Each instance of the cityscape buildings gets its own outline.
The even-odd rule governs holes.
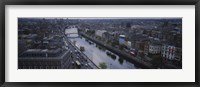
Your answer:
[[[93,18],[92,19],[88,18],[18,18],[18,69],[182,69],[182,18],[116,18],[111,18]]]

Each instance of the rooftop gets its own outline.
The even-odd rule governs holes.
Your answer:
[[[125,35],[120,35],[120,37],[125,37]]]
[[[46,56],[35,56],[37,57],[33,56],[35,57],[24,56],[20,56],[19,59],[63,59],[65,56],[66,55],[69,53],[69,50],[62,52],[58,52],[61,54],[57,56],[52,56],[54,57],[50,56],[47,57],[48,54],[46,53],[43,54]],[[47,52],[47,51],[50,52],[56,52],[52,50],[43,49],[45,50],[37,49],[30,49],[26,51],[36,51],[41,53],[42,51]],[[24,53],[23,52],[23,54],[24,54]]]

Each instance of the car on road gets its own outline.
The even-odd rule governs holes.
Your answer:
[[[75,54],[76,53],[79,51],[75,50]]]
[[[88,64],[85,64],[85,67],[88,67]]]
[[[79,59],[81,58],[77,57],[75,58]]]
[[[77,60],[75,61],[76,63],[77,68],[79,68],[80,70],[81,66],[81,63]]]
[[[74,65],[74,61],[70,62],[73,64],[71,65]]]

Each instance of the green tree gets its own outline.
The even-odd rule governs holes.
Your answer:
[[[139,55],[140,57],[144,58],[145,54],[144,56],[144,52],[140,52]]]
[[[129,37],[125,37],[125,41],[128,41],[129,39]]]
[[[123,64],[124,59],[120,57],[118,60],[120,64]]]
[[[107,67],[106,63],[104,62],[100,63],[99,64],[100,68],[102,69],[106,69]]]
[[[124,44],[120,44],[119,47],[120,50],[122,50],[126,47],[125,46]]]
[[[159,67],[162,63],[162,57],[159,55],[154,55],[150,58],[152,58],[151,63],[154,65],[152,66]]]
[[[110,44],[111,41],[109,40],[108,39],[106,43],[109,44]]]
[[[85,51],[85,48],[83,46],[80,46],[80,51],[83,51],[81,52]]]
[[[113,46],[111,47],[115,47],[116,45],[120,45],[119,44],[117,41],[113,41],[111,45]]]

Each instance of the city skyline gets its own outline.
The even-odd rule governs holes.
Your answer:
[[[55,18],[49,17],[40,18],[36,17],[19,17],[18,20],[18,69],[182,69],[182,17],[168,17],[170,18],[162,17],[108,17],[104,18],[100,17],[64,17],[66,18],[58,17]]]

